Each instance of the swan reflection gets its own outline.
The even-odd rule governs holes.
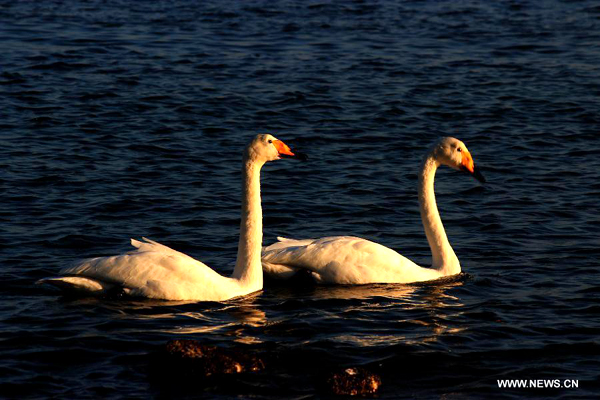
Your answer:
[[[340,319],[345,329],[327,334],[327,339],[335,342],[364,347],[385,346],[396,344],[421,344],[438,341],[439,336],[464,332],[468,328],[451,323],[463,313],[462,309],[464,305],[459,298],[449,293],[453,289],[464,285],[464,275],[424,284],[407,285],[395,284],[386,284],[351,286],[316,287],[310,298],[319,301],[337,299],[356,300],[360,301],[350,301],[348,305],[334,305],[335,310],[331,310],[327,315],[330,323]],[[381,313],[381,317],[377,317],[375,313]]]
[[[263,342],[259,338],[250,334],[248,328],[256,328],[264,326],[267,321],[266,313],[255,303],[261,293],[257,293],[240,299],[222,303],[201,303],[186,303],[179,306],[169,314],[161,313],[153,314],[152,318],[159,318],[176,319],[178,322],[168,321],[160,331],[164,333],[179,335],[191,335],[218,334],[233,337],[234,341],[247,344]]]
[[[380,284],[336,286],[273,287],[246,297],[220,303],[204,302],[133,300],[126,302],[121,300],[112,302],[93,298],[77,300],[74,304],[110,309],[116,319],[133,321],[136,330],[150,331],[173,336],[220,342],[224,340],[247,344],[257,344],[269,341],[289,340],[290,335],[301,335],[294,340],[309,343],[322,340],[362,347],[423,344],[437,341],[441,336],[462,334],[468,327],[455,323],[464,311],[464,305],[456,290],[468,281],[468,275],[462,274],[455,277],[419,284]]]

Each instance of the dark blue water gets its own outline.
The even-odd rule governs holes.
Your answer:
[[[600,389],[600,211],[600,8],[595,1],[264,1],[1,1],[0,6],[0,313],[0,397],[15,398],[311,398],[319,395],[320,378],[336,368],[362,366],[382,375],[380,398],[460,398],[545,396],[563,398],[593,398]],[[198,258],[224,274],[232,272],[238,236],[240,159],[243,146],[258,132],[270,132],[311,156],[309,162],[279,161],[263,168],[264,242],[271,243],[277,235],[299,237],[350,234],[378,241],[425,265],[430,252],[420,223],[416,193],[418,163],[429,145],[444,134],[463,139],[489,182],[484,186],[460,173],[440,169],[436,180],[437,200],[447,232],[465,273],[448,281],[417,285],[371,285],[356,287],[316,287],[303,283],[285,287],[269,281],[261,294],[227,303],[177,303],[120,299],[67,299],[33,283],[75,260],[129,250],[128,238],[146,236]],[[192,339],[229,348],[238,347],[266,357],[265,372],[200,383],[186,389],[148,377],[148,356],[173,338]],[[577,379],[579,389],[498,389],[497,379]]]

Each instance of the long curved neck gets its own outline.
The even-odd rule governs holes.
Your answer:
[[[261,290],[263,279],[261,260],[262,232],[262,215],[260,189],[260,171],[264,163],[258,162],[251,159],[245,152],[242,169],[242,198],[240,232],[237,257],[236,263],[232,278],[238,279],[243,286],[255,286],[257,290]]]
[[[434,185],[435,173],[440,164],[435,159],[431,153],[424,159],[420,176],[419,177],[419,198],[421,218],[427,238],[432,254],[432,267],[440,271],[444,276],[456,274],[461,271],[460,264],[449,242],[444,229],[435,200]]]

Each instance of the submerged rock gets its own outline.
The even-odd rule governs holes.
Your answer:
[[[225,349],[218,347],[201,344],[198,340],[172,340],[168,342],[154,366],[167,371],[172,375],[174,374],[180,377],[208,377],[214,375],[234,374],[248,372],[254,372],[262,370],[265,368],[263,361],[255,356],[242,351],[238,349]]]
[[[360,367],[354,367],[323,375],[324,371],[331,370],[326,366],[315,368],[313,360],[306,360],[300,355],[279,350],[273,353],[267,348],[258,351],[247,346],[240,346],[225,348],[203,344],[199,341],[187,339],[170,340],[159,351],[152,354],[149,363],[149,378],[158,391],[164,391],[168,397],[175,393],[195,393],[199,390],[206,390],[232,394],[251,393],[265,387],[272,387],[268,390],[287,390],[286,384],[274,383],[270,382],[272,374],[294,375],[301,371],[302,377],[316,384],[319,391],[328,395],[355,396],[371,396],[377,394],[382,382],[380,376]],[[265,359],[269,360],[270,372],[265,374]],[[313,369],[306,370],[296,363],[305,364]],[[251,377],[246,374],[262,371],[264,372]],[[290,359],[295,362],[290,364]]]
[[[365,369],[357,367],[348,368],[341,372],[334,373],[326,380],[327,390],[331,393],[337,395],[364,396],[376,394],[379,389],[382,382],[379,376]]]

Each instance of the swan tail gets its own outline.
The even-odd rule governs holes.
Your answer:
[[[73,277],[69,276],[67,277],[62,277],[46,278],[38,280],[35,284],[47,284],[56,287],[65,293],[78,294],[99,295],[107,292],[114,288],[114,285],[84,277]]]
[[[131,238],[131,245],[138,249],[128,253],[128,254],[140,252],[155,252],[180,256],[186,258],[197,261],[187,255],[155,241],[149,239],[143,236],[141,241]]]
[[[142,241],[131,238],[131,245],[141,251],[150,251],[159,249],[163,250],[167,250],[167,249],[172,251],[172,249],[157,242],[149,239],[145,237],[142,237]]]
[[[264,274],[270,278],[278,280],[287,280],[291,278],[298,273],[298,269],[280,264],[276,264],[264,261],[262,263]]]
[[[282,252],[293,251],[293,248],[297,248],[307,246],[314,242],[315,239],[293,239],[281,237],[277,237],[278,241],[268,246],[263,248],[262,259],[263,270],[266,276],[279,280],[286,280],[290,279],[299,273],[303,269],[287,265],[286,264],[286,257],[281,258],[276,256]]]
[[[278,241],[270,245],[263,248],[263,252],[281,249],[289,247],[304,246],[308,245],[315,241],[315,239],[293,239],[281,237],[277,237]]]

